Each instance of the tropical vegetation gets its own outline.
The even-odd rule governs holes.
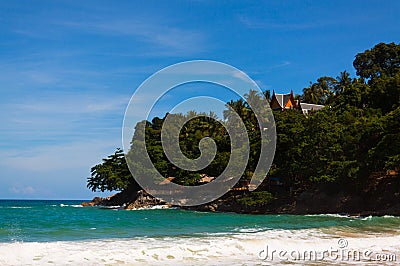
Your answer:
[[[276,152],[272,166],[264,182],[252,196],[246,190],[239,202],[248,205],[259,205],[281,195],[270,186],[269,179],[277,176],[282,183],[283,190],[289,193],[297,189],[311,186],[315,184],[325,184],[329,186],[360,188],[373,173],[389,170],[400,171],[400,45],[393,43],[380,43],[372,48],[356,55],[353,64],[357,76],[352,78],[348,71],[343,71],[336,77],[322,76],[303,90],[303,94],[296,97],[299,101],[325,105],[324,109],[304,115],[301,110],[295,109],[274,112],[277,136]],[[174,114],[184,119],[190,118],[179,133],[179,143],[183,154],[192,159],[200,156],[198,144],[202,138],[207,137],[214,139],[218,149],[216,157],[205,169],[195,172],[179,169],[167,159],[161,144],[161,130],[165,118],[156,117],[149,121],[144,121],[146,129],[145,133],[146,147],[155,167],[165,177],[175,177],[173,182],[186,185],[198,185],[202,174],[217,176],[222,173],[228,163],[231,154],[230,139],[224,127],[214,114],[198,114],[190,112],[186,114]],[[102,163],[93,167],[87,185],[92,191],[123,190],[130,188],[140,189],[129,172],[122,150],[118,149],[115,153],[104,159]],[[257,164],[260,153],[260,129],[256,118],[246,100],[240,99],[226,103],[238,113],[245,125],[250,143],[250,155],[246,169],[238,186],[251,178]],[[250,97],[270,97],[270,92],[266,90],[262,96],[250,91],[246,96],[247,101]],[[224,113],[224,120],[230,122],[231,110],[227,109]],[[136,148],[133,140],[132,149]]]

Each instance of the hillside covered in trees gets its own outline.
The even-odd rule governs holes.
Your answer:
[[[321,194],[334,195],[341,193],[341,200],[348,198],[347,203],[357,209],[363,200],[375,193],[384,195],[374,195],[374,197],[390,197],[375,204],[384,204],[383,208],[399,208],[400,186],[398,174],[400,165],[400,45],[393,43],[381,43],[370,49],[356,55],[353,63],[357,76],[353,77],[345,70],[336,77],[321,77],[304,89],[302,95],[296,95],[296,99],[305,102],[325,105],[324,109],[304,115],[299,109],[287,109],[283,111],[274,111],[277,136],[276,152],[272,166],[265,181],[253,192],[237,189],[224,196],[221,204],[232,206],[236,203],[234,210],[255,209],[268,211],[281,210],[284,204],[291,206],[297,201],[315,201]],[[179,133],[181,150],[189,158],[197,158],[200,154],[198,146],[200,140],[205,137],[211,137],[217,144],[218,152],[211,164],[201,171],[191,172],[176,168],[166,157],[161,144],[161,130],[165,118],[156,117],[146,122],[146,148],[157,170],[165,177],[175,177],[174,183],[189,185],[198,185],[203,176],[218,176],[225,169],[230,157],[230,139],[225,129],[215,116],[211,115],[190,119]],[[87,181],[87,187],[93,191],[136,191],[141,189],[130,174],[122,151],[118,150],[91,169],[91,175]],[[256,117],[245,100],[239,99],[226,103],[237,112],[244,122],[250,141],[250,156],[245,173],[236,187],[240,188],[251,178],[257,164],[260,151],[260,130]],[[251,90],[245,97],[270,97],[271,93],[267,91],[261,96]],[[175,114],[186,118],[196,116],[192,111],[187,114]],[[227,109],[224,113],[224,120],[229,121],[231,112]],[[336,212],[332,202],[332,207],[324,212]],[[216,210],[231,210],[217,205]],[[347,209],[338,207],[336,211],[340,212]],[[314,208],[307,211],[319,212]]]

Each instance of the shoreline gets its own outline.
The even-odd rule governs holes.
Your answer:
[[[263,204],[249,206],[239,203],[238,199],[251,194],[251,192],[235,191],[230,191],[220,198],[209,203],[197,206],[175,206],[154,198],[142,190],[134,192],[130,191],[123,191],[105,198],[95,197],[91,202],[82,202],[82,206],[120,206],[121,209],[138,209],[149,208],[154,206],[174,207],[185,210],[190,210],[208,212],[216,212],[261,215],[269,214],[274,215],[284,214],[303,215],[334,214],[357,217],[380,216],[400,216],[400,193],[387,188],[392,185],[394,181],[400,182],[400,178],[387,179],[369,190],[357,191],[340,189],[336,191],[322,187],[302,190],[293,195],[283,195]]]
[[[164,205],[190,210],[212,212],[232,212],[242,214],[290,214],[301,215],[324,214],[341,214],[359,217],[392,215],[390,216],[400,216],[400,192],[395,188],[400,187],[400,176],[383,175],[378,178],[371,178],[366,179],[362,186],[355,184],[341,186],[333,183],[328,183],[320,184],[308,187],[296,188],[297,190],[287,189],[280,187],[271,189],[273,197],[264,201],[243,201],[244,198],[251,198],[252,193],[247,190],[230,190],[220,198],[206,204],[195,206],[175,206],[154,198],[143,190],[125,190],[106,198],[96,197],[91,202],[82,202],[82,206],[124,206],[123,209],[133,209]]]

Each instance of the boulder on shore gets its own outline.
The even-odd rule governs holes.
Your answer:
[[[93,201],[87,202],[82,202],[81,205],[85,207],[88,206],[96,206],[101,205],[101,204],[104,200],[104,199],[100,197],[96,197],[91,200]]]
[[[127,191],[123,191],[108,197],[103,198],[101,197],[95,197],[92,201],[88,202],[82,202],[81,205],[86,207],[89,206],[124,206],[125,209],[129,209],[148,208],[157,205],[165,205],[166,203],[161,200],[155,198],[143,190],[133,191],[129,192]]]

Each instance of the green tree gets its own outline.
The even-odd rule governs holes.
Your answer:
[[[115,153],[111,155],[104,159],[102,163],[92,167],[91,172],[91,176],[87,180],[87,187],[93,191],[119,191],[127,189],[134,189],[139,188],[137,184],[133,178],[130,172],[126,163],[123,151],[121,149],[117,149]]]
[[[318,104],[325,104],[328,102],[329,98],[333,95],[338,82],[337,81],[337,80],[331,77],[325,76],[318,78],[316,83],[311,83],[309,87],[303,89],[303,92],[302,101],[309,103]]]
[[[352,83],[352,80],[350,76],[350,73],[345,70],[346,71],[340,72],[340,75],[336,77],[337,82],[335,87],[334,88],[336,94],[344,92]]]
[[[326,104],[325,108],[305,116],[298,110],[274,111],[277,136],[276,153],[269,175],[281,176],[285,187],[299,187],[324,185],[348,188],[365,185],[371,173],[391,169],[399,169],[400,159],[400,90],[399,45],[381,43],[371,49],[357,55],[354,64],[358,77],[352,79],[347,71],[342,71],[336,79],[324,76],[303,90],[302,100],[309,103]],[[260,124],[252,108],[259,110],[267,107],[261,100],[269,94],[260,95],[250,90],[245,96],[245,100],[241,99],[228,102],[224,114],[224,121],[219,121],[215,114],[199,114],[193,111],[183,114],[170,114],[177,119],[187,121],[181,129],[173,124],[169,128],[175,134],[179,134],[179,147],[186,157],[193,159],[200,157],[199,143],[202,138],[209,137],[215,141],[218,151],[213,161],[204,169],[194,172],[179,169],[167,159],[161,141],[161,133],[166,117],[162,118],[155,117],[150,121],[140,121],[137,126],[145,127],[145,133],[136,129],[127,158],[135,177],[158,175],[155,171],[142,168],[141,162],[136,161],[137,155],[147,153],[159,173],[164,177],[175,176],[174,182],[186,185],[197,185],[201,174],[218,177],[226,168],[232,153],[230,138],[222,124],[226,123],[234,128],[240,125],[233,112],[236,112],[245,125],[250,144],[250,153],[248,163],[241,180],[249,180],[254,172],[258,163],[261,149],[261,133]],[[109,156],[100,164],[93,167],[87,185],[92,191],[139,189],[129,171],[122,150],[117,150],[114,154]],[[243,200],[238,201],[241,205],[253,206],[266,204],[276,196],[269,193],[269,188],[263,184],[255,194],[248,195],[245,191]],[[242,153],[241,146],[233,152]],[[254,103],[251,109],[248,102]]]
[[[375,46],[371,49],[363,52],[356,55],[353,65],[356,70],[357,75],[363,78],[372,80],[376,78],[383,77],[391,77],[398,73],[400,69],[400,45],[396,44],[392,42],[388,44],[384,43],[380,43]]]

